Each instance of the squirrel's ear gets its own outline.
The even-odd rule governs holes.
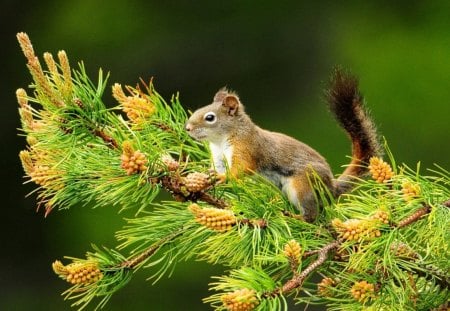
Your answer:
[[[228,114],[228,115],[233,116],[238,112],[240,104],[240,102],[237,96],[233,95],[226,95],[222,102],[222,105],[226,110]]]
[[[228,89],[227,91],[226,87],[222,87],[215,95],[213,101],[216,102],[222,102],[224,98],[228,95]]]

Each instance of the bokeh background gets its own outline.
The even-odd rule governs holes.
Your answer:
[[[23,173],[17,156],[25,143],[16,130],[19,126],[15,90],[19,87],[26,87],[31,81],[15,37],[18,31],[28,32],[38,54],[66,49],[73,66],[82,59],[94,81],[99,67],[111,72],[110,85],[114,82],[135,85],[139,78],[155,77],[155,84],[160,93],[167,98],[180,91],[182,104],[193,110],[209,102],[217,89],[226,85],[237,91],[255,122],[263,127],[289,134],[313,146],[327,158],[337,174],[350,152],[348,139],[327,110],[323,100],[323,91],[333,66],[340,65],[351,70],[360,77],[361,87],[381,133],[385,136],[397,160],[414,167],[419,160],[424,171],[437,163],[450,170],[450,1],[315,1],[146,1],[132,0],[24,1],[2,0],[0,12],[1,46],[0,127],[2,177],[0,283],[0,310],[71,310],[59,295],[67,286],[51,272],[51,262],[65,255],[81,257],[90,249],[90,243],[112,247],[116,244],[113,233],[122,226],[127,213],[119,214],[117,207],[94,209],[79,206],[68,211],[54,212],[45,220],[42,213],[35,213],[35,196],[25,197],[34,187],[23,184]],[[196,262],[179,264],[173,276],[153,286],[144,279],[151,273],[141,269],[128,286],[114,296],[104,310],[209,310],[200,300],[206,296],[210,276],[220,274],[223,269]],[[114,104],[108,91],[104,101]]]

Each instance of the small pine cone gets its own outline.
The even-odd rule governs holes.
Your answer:
[[[283,253],[287,258],[291,258],[295,260],[295,261],[299,261],[301,256],[301,248],[300,244],[296,241],[292,239],[285,244],[284,248]]]
[[[166,165],[168,170],[170,171],[174,171],[178,170],[179,166],[180,166],[179,162],[173,159],[170,155],[166,154],[161,157],[161,161]]]
[[[62,173],[61,171],[56,170],[44,165],[36,165],[33,170],[29,175],[32,181],[39,185],[48,189],[57,190],[63,189],[64,185],[60,178]]]
[[[197,222],[210,229],[216,231],[221,232],[225,232],[231,230],[233,225],[235,225],[237,220],[234,214],[231,210],[220,209],[214,208],[202,208],[194,203],[189,206],[189,210],[193,213]]]
[[[420,256],[413,250],[413,249],[406,244],[402,242],[393,242],[390,247],[390,249],[393,254],[398,257],[416,259]]]
[[[73,103],[77,106],[82,109],[84,108],[84,105],[81,99],[79,98],[74,98],[73,101]]]
[[[187,191],[192,192],[199,192],[206,189],[210,184],[210,180],[208,175],[203,173],[198,172],[194,172],[189,174],[183,179],[183,180],[186,187]]]
[[[21,150],[23,151],[20,151],[19,155],[22,165],[23,168],[26,174],[30,176],[30,175],[34,170],[34,165],[32,157],[30,152],[26,150]]]
[[[318,294],[323,297],[332,297],[331,287],[335,287],[337,285],[335,280],[331,278],[327,277],[326,277],[321,280],[321,282],[317,284],[318,290]]]
[[[384,224],[389,224],[389,218],[390,220],[389,213],[383,210],[377,210],[370,218],[374,220],[377,220]]]
[[[135,151],[133,149],[130,142],[125,141],[122,146],[123,152],[121,156],[121,167],[126,170],[128,176],[130,175],[143,172],[148,169],[146,165],[148,162],[146,155],[139,150]]]
[[[415,198],[419,196],[421,191],[420,186],[421,185],[413,183],[408,181],[407,181],[403,183],[402,184],[402,188],[403,196],[405,201],[410,201]]]
[[[364,219],[348,219],[339,226],[335,227],[339,234],[341,238],[350,241],[357,241],[363,238],[373,238],[378,237],[382,234],[376,227],[377,224],[373,221]]]
[[[130,120],[135,123],[139,123],[143,122],[152,115],[156,110],[154,105],[148,100],[139,96],[127,96],[127,100],[122,103],[123,107],[123,110],[127,115]]]
[[[123,109],[127,116],[133,123],[138,124],[143,122],[152,115],[153,115],[156,110],[155,105],[146,97],[140,94],[138,90],[135,90],[129,87],[126,89],[134,96],[127,96],[124,92],[121,85],[117,83],[115,83],[112,88],[113,97],[122,105]]]
[[[226,294],[221,297],[223,304],[227,310],[232,311],[249,311],[254,310],[259,303],[259,301],[254,290],[245,288]]]
[[[97,282],[103,277],[103,275],[98,266],[96,262],[88,262],[90,261],[82,262],[74,262],[65,266],[59,261],[55,261],[52,265],[54,272],[63,279],[72,284],[81,284],[85,285]]]
[[[369,161],[369,165],[368,167],[373,179],[377,181],[379,183],[385,183],[389,181],[392,177],[393,176],[393,172],[391,166],[380,158],[376,157],[372,157]]]
[[[354,299],[360,302],[365,302],[370,299],[375,297],[375,288],[374,284],[368,283],[367,281],[363,280],[364,281],[357,282],[353,285],[350,291]]]

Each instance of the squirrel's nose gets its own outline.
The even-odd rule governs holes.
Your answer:
[[[189,132],[192,130],[192,125],[189,123],[188,122],[185,126],[186,131]]]

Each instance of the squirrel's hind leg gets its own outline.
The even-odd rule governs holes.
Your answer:
[[[315,197],[311,188],[310,183],[306,174],[292,176],[285,179],[282,186],[282,190],[285,194],[290,202],[294,205],[300,210],[306,222],[310,222],[314,221],[317,215],[318,209],[317,203]]]

